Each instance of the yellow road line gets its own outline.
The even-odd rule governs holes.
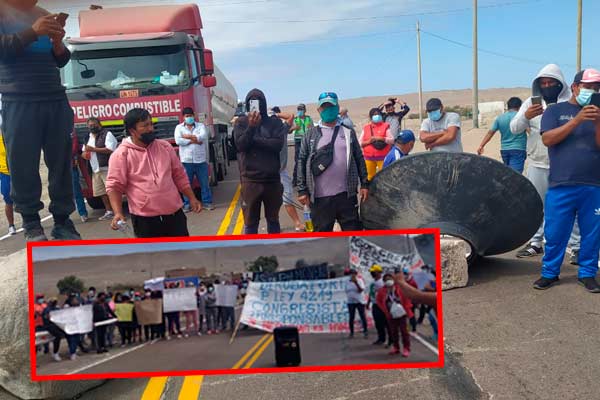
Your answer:
[[[254,355],[246,364],[243,368],[244,369],[249,369],[263,353],[268,346],[273,342],[274,338],[275,337],[271,334],[268,335],[269,338],[260,348]]]
[[[229,227],[230,223],[241,193],[241,185],[238,185],[236,192],[230,204],[223,220],[216,235],[222,236],[220,235],[225,235]]]
[[[183,383],[181,390],[180,389],[178,400],[198,399],[203,381],[204,376],[186,376]]]
[[[161,398],[163,391],[169,377],[152,377],[149,381],[143,394],[141,400],[158,400]]]
[[[239,369],[240,367],[254,352],[264,341],[268,339],[269,335],[265,334],[245,355],[231,368],[234,369]]]
[[[240,209],[236,223],[233,231],[233,235],[241,235],[244,226],[244,222],[243,213],[241,209]]]

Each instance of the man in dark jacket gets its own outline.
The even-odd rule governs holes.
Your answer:
[[[277,117],[268,115],[267,103],[264,93],[257,89],[252,89],[246,97],[246,109],[249,113],[237,119],[234,129],[235,142],[237,147],[241,181],[241,195],[246,234],[254,234],[258,233],[261,209],[261,204],[264,204],[268,233],[280,233],[279,212],[282,204],[283,188],[280,179],[280,152],[285,143],[288,131],[288,127]],[[257,100],[259,104],[259,111],[251,111],[251,106]]]
[[[310,204],[315,232],[332,231],[336,220],[344,231],[358,230],[362,229],[359,217],[357,191],[360,183],[360,195],[361,201],[366,201],[368,194],[367,183],[367,169],[361,148],[354,130],[343,126],[338,116],[339,112],[338,96],[334,93],[321,93],[318,102],[321,119],[319,126],[311,128],[304,137],[299,155],[298,186],[299,201],[304,205]],[[333,153],[329,165],[325,166],[321,165],[321,172],[316,176],[312,165],[318,150],[320,151],[333,142]]]
[[[39,168],[40,155],[43,149],[45,163],[49,171],[50,212],[54,220],[53,238],[61,240],[79,240],[80,236],[69,217],[74,210],[71,161],[71,134],[74,125],[73,113],[62,85],[59,70],[70,61],[70,52],[63,44],[65,20],[58,15],[52,14],[36,6],[37,0],[5,0],[0,2],[0,93],[2,97],[2,116],[4,136],[12,181],[11,196],[15,205],[15,210],[22,215],[26,241],[43,241],[48,240],[41,225],[39,212],[45,205],[40,201],[42,189]]]
[[[97,299],[94,303],[93,308],[93,322],[96,323],[105,321],[117,317],[106,302],[106,294],[102,292],[98,294]],[[96,334],[97,352],[98,354],[108,352],[106,348],[106,331],[107,325],[103,325],[95,327]]]

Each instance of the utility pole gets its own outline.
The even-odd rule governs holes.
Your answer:
[[[577,72],[581,71],[582,69],[581,59],[582,51],[582,0],[578,0],[578,14],[577,37]]]
[[[417,31],[417,53],[418,61],[417,59],[418,67],[418,82],[419,88],[418,92],[419,98],[419,121],[421,125],[423,121],[423,115],[422,108],[423,110],[422,87],[422,79],[421,56],[420,33],[420,24],[418,20],[416,25]]]
[[[478,79],[477,54],[478,50],[477,45],[477,0],[473,0],[473,128],[479,128],[479,84]]]

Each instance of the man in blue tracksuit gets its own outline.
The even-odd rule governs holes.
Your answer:
[[[561,267],[572,227],[577,215],[581,238],[581,246],[579,254],[578,282],[591,293],[600,293],[600,287],[595,278],[597,274],[600,245],[600,108],[591,104],[592,94],[600,92],[600,72],[592,69],[587,69],[577,74],[572,85],[572,96],[570,100],[552,105],[543,113],[541,125],[542,141],[548,148],[550,164],[549,189],[546,196],[545,206],[546,230],[546,249],[543,261],[541,278],[534,283],[535,289],[546,289],[558,282]]]
[[[414,133],[410,130],[402,130],[396,135],[395,140],[395,144],[385,158],[384,161],[383,167],[386,167],[395,161],[406,156],[410,153],[414,147],[415,139]]]

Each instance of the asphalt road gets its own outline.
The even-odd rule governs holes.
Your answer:
[[[98,399],[133,400],[201,399],[288,400],[349,400],[369,398],[404,399],[596,399],[600,390],[598,349],[600,344],[597,328],[600,324],[600,296],[589,294],[576,284],[576,268],[567,264],[563,265],[561,284],[547,291],[536,291],[530,286],[539,275],[540,258],[517,260],[512,253],[483,260],[471,268],[469,287],[444,292],[445,369],[354,371],[330,373],[231,375],[111,380],[77,398],[87,400]],[[235,229],[239,207],[228,216],[227,210],[237,187],[235,176],[231,172],[228,180],[214,189],[218,210],[190,217],[190,229],[193,235],[214,234],[225,225],[228,235]],[[90,222],[79,226],[85,238],[118,237],[104,223]],[[9,254],[25,246],[21,238],[15,237],[0,242],[0,253]],[[14,400],[12,396],[0,392],[0,400]],[[285,228],[292,228],[285,215],[282,219]]]

